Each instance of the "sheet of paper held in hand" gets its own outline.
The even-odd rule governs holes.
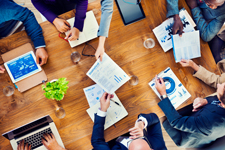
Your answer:
[[[161,24],[155,28],[153,30],[154,33],[161,46],[164,51],[165,52],[166,52],[172,48],[172,42],[171,37],[173,33],[172,32],[172,28],[174,23],[174,19],[172,18],[170,18],[166,20]],[[185,9],[181,9],[179,13],[179,15],[183,24],[183,30],[186,34],[186,32],[192,32],[196,30],[194,28],[196,25],[188,13]]]
[[[174,35],[172,36],[173,50],[174,56],[176,63],[181,61],[181,59],[186,59],[186,60],[195,58],[200,57],[201,57],[200,44],[200,38],[199,31],[193,31],[195,32],[183,33],[181,38],[179,35]]]
[[[120,106],[116,104],[115,103],[115,102],[110,101],[110,107],[108,108],[105,122],[104,129],[107,129],[108,128],[125,117],[129,114],[128,113],[117,96],[115,93],[113,93],[114,97],[112,99],[120,104]],[[97,112],[100,107],[100,102],[99,102],[97,103],[93,106],[91,108],[87,109],[87,112],[91,118],[94,123],[94,116]]]
[[[102,63],[99,58],[87,73],[86,75],[88,76],[102,88],[108,93],[112,94],[113,93],[131,78],[114,62],[106,53],[104,53]]]
[[[178,107],[189,98],[191,97],[190,93],[187,90],[176,76],[169,66],[168,68],[158,74],[159,79],[161,76],[164,80],[166,86],[166,90],[168,97],[175,109]],[[153,90],[160,99],[160,94],[158,92],[155,87],[155,78],[149,82],[149,85]]]
[[[70,41],[69,42],[71,47],[74,47],[92,39],[97,38],[97,34],[99,27],[96,19],[93,12],[94,11],[90,11],[86,13],[86,17],[84,23],[83,32],[80,32],[79,34],[79,38],[78,40]],[[72,18],[67,20],[69,23],[72,29],[74,25],[74,23],[75,17]],[[64,33],[66,34],[67,35],[69,31],[68,31]]]
[[[105,91],[97,84],[94,84],[94,85],[87,87],[83,89],[86,97],[88,101],[90,107],[94,106],[95,104],[99,102],[101,97]]]

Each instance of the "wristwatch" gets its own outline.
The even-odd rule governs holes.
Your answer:
[[[160,96],[161,100],[165,99],[169,96],[165,95],[162,95]]]

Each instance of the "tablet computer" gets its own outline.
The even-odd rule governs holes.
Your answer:
[[[36,73],[41,71],[42,70],[40,66],[36,63],[36,59],[33,51],[29,51],[31,52],[28,52],[7,62],[4,63],[4,65],[13,83],[15,83]]]
[[[124,24],[126,25],[136,22],[145,18],[147,17],[145,15],[143,9],[140,3],[139,4],[135,4],[137,3],[137,0],[115,0],[116,3],[121,16]]]

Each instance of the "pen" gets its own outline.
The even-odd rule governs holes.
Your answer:
[[[121,105],[117,102],[111,99],[109,100],[111,101],[118,105],[119,106]]]

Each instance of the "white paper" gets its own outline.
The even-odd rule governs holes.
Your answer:
[[[105,122],[104,129],[107,129],[108,128],[125,117],[129,114],[128,113],[124,107],[115,93],[113,93],[114,97],[112,99],[120,104],[120,106],[119,106],[114,102],[110,101],[110,107],[108,108]],[[94,123],[94,116],[97,112],[100,107],[100,102],[98,102],[98,103],[91,107],[92,108],[87,109],[87,112],[91,118]]]
[[[102,63],[99,58],[87,73],[87,77],[88,76],[102,88],[108,93],[113,93],[131,78],[114,62],[106,53],[104,53]]]
[[[187,90],[176,76],[170,68],[169,66],[168,68],[163,71],[160,73],[158,75],[159,79],[161,77],[163,78],[168,77],[172,79],[175,84],[174,89],[175,90],[171,90],[171,92],[166,94],[168,95],[168,97],[175,109],[178,107],[189,98],[191,97],[190,93]],[[153,90],[160,99],[160,94],[158,92],[155,87],[155,78],[149,82],[149,85]],[[165,81],[166,88],[167,90],[171,88],[172,86],[171,82]]]
[[[93,85],[83,89],[86,97],[88,101],[90,107],[91,107],[100,101],[101,96],[102,96],[105,91],[97,84],[95,84]]]
[[[90,11],[86,13],[86,19],[85,17],[83,31],[84,32],[80,32],[79,35],[79,39],[74,41],[69,41],[71,47],[74,47],[97,37],[97,33],[99,28],[97,21],[94,15],[93,11]],[[69,23],[71,27],[71,29],[74,25],[74,23],[75,17],[72,18],[67,20]],[[66,35],[68,35],[68,32],[70,31],[65,32]]]
[[[174,23],[174,19],[173,18],[169,18],[171,19],[168,19],[161,24],[155,28],[154,27],[153,31],[156,37],[164,51],[165,52],[166,52],[172,48],[172,42],[171,38],[172,34],[172,28]],[[180,9],[179,15],[183,24],[183,30],[186,34],[186,32],[191,32],[195,31],[195,30],[191,23],[193,21],[189,21],[189,19],[186,15],[186,11],[187,10],[183,9],[181,11]]]
[[[174,35],[172,36],[173,46],[173,50],[174,56],[176,63],[181,61],[181,59],[186,59],[186,60],[195,58],[200,57],[201,57],[200,44],[200,40],[199,31],[193,31],[195,32],[183,33],[181,38],[179,35]]]

